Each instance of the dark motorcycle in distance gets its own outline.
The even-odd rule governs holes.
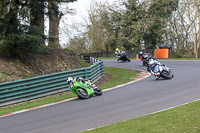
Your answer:
[[[130,62],[130,60],[127,55],[125,51],[122,51],[120,54],[120,56],[118,60],[119,61],[120,60],[124,62],[126,61]]]

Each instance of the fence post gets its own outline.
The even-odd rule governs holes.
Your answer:
[[[83,55],[80,55],[81,59],[83,59]]]
[[[85,70],[85,79],[88,79],[88,69],[87,71],[88,67],[86,67]]]
[[[104,66],[103,62],[100,63],[101,67],[101,74],[103,78],[104,75]]]

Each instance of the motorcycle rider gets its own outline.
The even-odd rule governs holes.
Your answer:
[[[121,50],[118,49],[120,48],[116,48],[115,52],[116,58],[117,56],[117,60],[118,62],[121,56]]]
[[[73,78],[71,77],[67,77],[67,83],[73,82]]]
[[[139,57],[141,60],[143,53],[144,52],[140,50],[139,53]]]
[[[88,79],[84,79],[81,77],[74,78],[70,77],[67,77],[67,83],[73,82],[74,81],[86,83],[84,82],[89,80]]]

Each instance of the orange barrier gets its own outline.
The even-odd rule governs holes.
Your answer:
[[[169,56],[169,49],[155,49],[154,53],[154,57],[157,58],[168,58]]]

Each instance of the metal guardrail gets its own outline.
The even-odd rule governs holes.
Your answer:
[[[56,73],[41,76],[20,80],[12,81],[10,82],[0,83],[0,106],[4,106],[6,105],[13,104],[30,100],[46,96],[53,94],[60,93],[69,90],[69,89],[68,85],[66,81],[66,77],[81,77],[86,78],[94,82],[103,76],[104,76],[104,66],[103,61],[92,59],[91,60],[91,64],[93,64],[89,67],[83,68],[67,71]]]
[[[95,64],[95,63],[100,61],[100,60],[90,56],[86,55],[80,55],[80,57],[88,63],[92,64],[91,65]]]

